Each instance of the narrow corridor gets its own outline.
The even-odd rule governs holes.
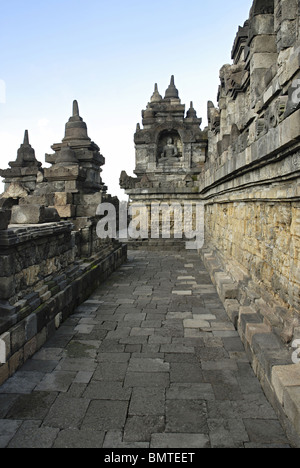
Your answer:
[[[0,387],[0,447],[57,448],[61,447],[124,448],[222,448],[289,447],[289,442],[250,365],[237,332],[228,318],[224,309],[199,256],[192,252],[180,253],[129,251],[129,260],[103,284],[61,327],[52,338],[16,374]]]

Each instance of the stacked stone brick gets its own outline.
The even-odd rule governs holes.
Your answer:
[[[191,165],[185,166],[191,179],[188,190],[178,189],[182,177],[178,170],[172,183],[166,165],[161,170],[161,160],[156,158],[158,137],[165,128],[172,132],[179,123],[174,106],[174,119],[163,121],[159,106],[167,106],[166,99],[162,100],[156,88],[152,100],[144,114],[144,130],[138,129],[136,136],[136,179],[121,176],[121,182],[131,199],[149,203],[156,198],[171,202],[175,198],[182,203],[193,193],[195,199],[205,204],[205,246],[200,252],[211,275],[228,313],[239,330],[255,371],[269,396],[283,418],[289,417],[300,433],[300,388],[292,359],[295,343],[300,337],[300,143],[300,8],[298,0],[254,0],[248,20],[238,29],[232,48],[232,63],[224,65],[220,70],[220,83],[216,106],[212,101],[208,101],[208,127],[198,142],[203,149],[202,158],[198,161],[194,172],[193,156],[187,159]],[[162,188],[167,184],[169,189],[167,197]],[[296,373],[299,377],[299,364]],[[166,181],[162,182],[162,173]]]
[[[46,156],[46,160],[52,166],[44,169],[41,163],[37,161],[34,150],[29,143],[28,131],[25,132],[24,142],[18,151],[16,162],[10,162],[10,168],[0,171],[5,183],[5,190],[0,199],[0,369],[0,383],[7,379],[29,358],[34,354],[72,312],[76,306],[83,302],[102,281],[126,259],[126,248],[113,239],[99,239],[96,233],[96,226],[100,218],[96,214],[98,205],[103,201],[110,201],[117,206],[118,200],[109,195],[100,175],[105,159],[100,153],[99,147],[88,137],[86,124],[79,115],[78,102],[73,102],[73,114],[66,125],[65,136],[61,143],[53,145],[54,154]]]
[[[299,365],[292,362],[294,343],[300,339],[300,74],[300,0],[254,0],[248,19],[238,30],[232,49],[232,63],[221,67],[217,104],[208,101],[208,127],[202,131],[201,124],[192,103],[186,113],[173,77],[163,99],[157,86],[143,114],[142,128],[138,123],[135,135],[136,159],[135,178],[121,172],[120,183],[132,202],[147,207],[146,216],[151,225],[151,204],[164,202],[168,204],[200,203],[205,205],[205,243],[200,252],[229,316],[239,332],[253,368],[282,422],[289,423],[300,434],[300,406]],[[65,136],[61,143],[53,145],[54,154],[45,156],[51,168],[43,169],[36,159],[26,133],[16,161],[0,173],[5,179],[5,190],[0,203],[0,259],[1,263],[0,314],[8,329],[3,329],[1,352],[4,362],[0,375],[8,375],[26,355],[24,336],[30,336],[27,320],[33,314],[42,314],[43,334],[59,321],[48,301],[53,301],[60,287],[71,309],[78,298],[72,285],[72,272],[79,275],[79,290],[92,279],[96,281],[94,270],[99,268],[100,277],[122,261],[126,250],[110,241],[105,242],[96,236],[96,210],[99,203],[110,201],[117,205],[117,201],[108,196],[100,175],[104,160],[97,145],[88,138],[86,125],[79,114],[78,104],[74,100],[73,113],[66,126]],[[65,251],[50,254],[38,261],[41,247],[48,234],[50,247],[54,238],[64,236]],[[154,245],[141,239],[135,239],[133,245],[140,247],[166,248],[166,239],[155,239]],[[29,248],[28,257],[35,259],[31,265],[26,258],[25,246]],[[45,235],[45,223],[50,223],[52,231]],[[109,259],[104,268],[99,266],[105,257]],[[175,249],[174,232],[169,245]],[[16,224],[7,229],[10,221]],[[65,284],[67,276],[71,283]]]
[[[208,154],[200,186],[200,193],[206,202],[205,221],[205,247],[201,253],[228,312],[239,331],[253,367],[271,401],[284,421],[286,416],[300,433],[299,364],[293,364],[292,357],[295,344],[300,337],[300,222],[300,178],[300,49],[299,4],[298,0],[255,1],[252,5],[249,18],[238,31],[232,51],[233,64],[222,67],[220,74],[220,83],[217,107],[210,101],[208,107]]]

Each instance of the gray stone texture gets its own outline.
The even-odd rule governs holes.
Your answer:
[[[12,377],[0,387],[0,447],[107,448],[224,448],[291,446],[289,441],[252,370],[246,355],[235,336],[233,345],[227,335],[216,338],[213,333],[215,323],[219,324],[218,331],[227,331],[231,324],[218,298],[204,297],[201,301],[202,306],[196,309],[192,296],[185,296],[182,303],[184,312],[176,312],[178,299],[175,295],[167,305],[159,301],[164,283],[155,279],[167,272],[171,285],[176,283],[179,271],[187,271],[187,254],[132,252],[126,265],[133,268],[121,268],[112,275],[110,280],[99,288],[65,322],[49,341]],[[188,255],[194,266],[189,269],[198,285],[205,284],[213,288],[199,256],[195,253]],[[185,327],[186,314],[196,314],[200,318],[202,314],[208,323],[200,338],[190,336],[191,327]],[[129,338],[133,329],[135,336],[144,339],[138,344],[129,344],[133,349],[125,351],[123,333],[118,334],[112,339],[110,332],[121,329],[124,324]],[[137,296],[132,295],[140,278],[152,291],[147,304],[140,304]],[[83,333],[78,327],[79,322],[97,328],[109,323],[101,340],[95,340],[93,332]],[[154,322],[150,334],[138,336],[137,330],[144,330],[143,325],[150,316],[161,315],[165,319]],[[130,305],[131,315],[141,316],[140,325],[123,313],[124,283],[127,299],[134,298]],[[168,344],[150,338],[160,337],[164,329],[168,330]]]
[[[85,444],[108,447],[174,446],[180,439],[185,448],[189,436],[194,447],[285,447],[289,445],[280,425],[281,420],[294,446],[299,444],[299,365],[295,363],[295,340],[299,338],[300,281],[299,266],[300,237],[299,178],[300,160],[299,23],[299,0],[254,0],[247,21],[238,29],[232,49],[232,63],[222,66],[216,106],[209,100],[207,108],[208,125],[203,131],[192,102],[187,110],[180,100],[173,75],[163,98],[156,86],[134,135],[136,154],[135,178],[121,172],[120,183],[132,201],[146,205],[144,221],[151,221],[152,238],[148,239],[150,223],[142,237],[128,241],[130,248],[142,249],[101,288],[94,292],[126,259],[126,247],[111,239],[101,239],[95,230],[100,217],[99,203],[108,202],[119,208],[119,201],[108,194],[100,174],[105,161],[97,144],[90,139],[77,102],[73,102],[72,114],[65,126],[64,139],[52,146],[53,154],[46,154],[47,169],[37,160],[26,131],[16,159],[0,172],[5,184],[5,191],[0,198],[0,412],[0,444],[4,447],[24,447],[80,446]],[[161,238],[162,224],[149,208],[152,201],[183,207],[186,202],[204,206],[204,245],[198,254],[183,252],[182,226],[177,226],[180,215],[171,212],[170,239]],[[259,382],[276,411],[265,401]],[[249,362],[258,379],[245,369]],[[163,248],[167,251],[151,255],[142,251],[154,252]],[[188,226],[195,228],[195,215]]]

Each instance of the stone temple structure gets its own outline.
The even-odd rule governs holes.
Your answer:
[[[81,252],[89,254],[98,248],[99,240],[96,234],[96,212],[99,204],[106,201],[118,206],[118,200],[107,193],[107,188],[101,178],[102,167],[105,163],[105,159],[101,153],[99,147],[89,138],[86,124],[80,116],[78,102],[74,100],[72,114],[65,126],[65,135],[61,143],[52,144],[53,154],[46,154],[45,160],[52,166],[43,169],[41,163],[36,160],[34,151],[29,143],[28,131],[25,132],[24,142],[18,151],[16,162],[10,162],[11,169],[1,170],[0,174],[4,179],[6,189],[2,197],[1,205],[12,208],[11,224],[36,224],[64,220],[72,220],[76,230],[81,233]]]
[[[23,143],[20,147],[17,153],[17,160],[9,163],[10,169],[8,169],[1,171],[1,176],[5,178],[5,197],[8,198],[12,195],[16,197],[19,189],[19,198],[22,195],[26,196],[34,191],[38,174],[42,165],[36,158],[34,149],[30,146],[28,132],[26,129]]]
[[[28,132],[26,130],[23,144],[18,151],[16,161],[10,163],[10,168],[0,171],[5,183],[5,190],[0,199],[0,383],[6,379],[31,356],[35,353],[79,304],[119,265],[126,259],[126,248],[112,239],[103,239],[98,237],[96,231],[98,221],[97,208],[100,203],[106,201],[118,206],[118,200],[107,193],[107,188],[101,180],[101,168],[105,161],[98,147],[88,136],[86,124],[79,115],[78,102],[74,101],[72,115],[65,127],[65,135],[62,142],[52,145],[54,153],[46,156],[46,161],[52,165],[46,168],[35,158],[35,153],[29,142]]]
[[[181,103],[178,91],[174,83],[174,76],[172,76],[170,84],[166,91],[164,99],[159,93],[156,83],[155,90],[146,109],[142,113],[142,119],[143,128],[138,124],[134,139],[136,147],[136,165],[135,172],[137,179],[127,178],[125,171],[121,176],[121,186],[125,188],[132,199],[142,198],[142,189],[149,189],[147,194],[156,193],[166,194],[171,191],[181,193],[192,193],[191,187],[196,185],[197,177],[203,168],[205,160],[207,143],[207,133],[201,131],[200,127],[202,119],[198,118],[191,102],[189,111],[185,112],[185,105]]]
[[[181,103],[173,76],[163,98],[156,85],[150,101],[142,114],[142,127],[138,124],[134,138],[136,153],[135,178],[122,172],[120,182],[132,203],[146,208],[147,229],[143,236],[128,243],[129,247],[159,248],[185,244],[175,228],[175,213],[169,239],[158,236],[151,240],[152,213],[149,208],[154,203],[171,205],[200,204],[204,211],[204,244],[199,250],[226,310],[240,335],[253,368],[267,396],[283,424],[300,437],[300,371],[297,348],[300,341],[300,0],[254,0],[248,18],[238,29],[232,48],[232,62],[220,68],[220,81],[215,104],[208,95],[208,128],[200,130],[201,123],[192,104],[187,111]],[[63,140],[52,147],[54,153],[45,157],[51,168],[43,168],[36,158],[26,133],[15,162],[0,172],[5,181],[5,192],[0,198],[0,384],[40,347],[60,324],[89,294],[95,287],[126,259],[126,246],[111,239],[99,239],[96,234],[97,204],[108,201],[118,206],[118,200],[109,196],[101,178],[101,168],[105,162],[97,145],[91,141],[75,100],[71,117],[67,123]],[[162,225],[158,217],[158,235]]]
[[[299,364],[291,359],[300,341],[300,114],[300,4],[298,0],[254,0],[248,19],[238,29],[232,48],[232,63],[224,65],[220,70],[220,80],[216,105],[209,99],[207,108],[208,127],[203,133],[198,129],[199,123],[192,106],[185,119],[173,78],[163,100],[155,87],[155,92],[143,115],[143,130],[138,126],[135,136],[136,158],[135,178],[122,173],[120,182],[132,202],[150,203],[154,200],[178,200],[181,204],[188,198],[204,203],[204,246],[199,250],[227,311],[239,332],[256,373],[272,403],[284,419],[288,418],[300,434],[300,381]],[[140,241],[135,243],[138,247],[148,245]]]
[[[175,85],[174,75],[172,76],[170,84],[165,93],[164,99],[159,93],[157,83],[154,92],[146,109],[142,111],[142,129],[138,123],[134,138],[136,153],[136,165],[135,170],[136,178],[128,176],[125,170],[120,175],[120,185],[126,192],[135,204],[145,204],[149,206],[148,214],[150,220],[150,204],[154,202],[170,204],[188,202],[192,204],[198,197],[198,178],[203,170],[207,152],[207,132],[200,129],[202,119],[198,118],[192,102],[187,112],[179,97],[179,93]],[[168,244],[174,247],[174,230],[171,234],[171,242],[163,242],[164,248]],[[139,243],[135,241],[135,247]],[[145,245],[145,241],[140,244]]]

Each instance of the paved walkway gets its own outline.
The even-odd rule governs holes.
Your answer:
[[[195,253],[129,252],[129,260],[68,319],[49,342],[10,379],[0,389],[0,447],[19,448],[55,447],[153,448],[288,447],[288,441],[250,366],[238,335],[226,314],[199,256]]]

